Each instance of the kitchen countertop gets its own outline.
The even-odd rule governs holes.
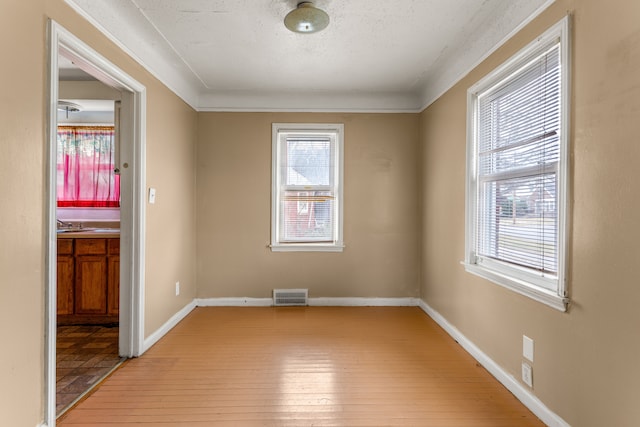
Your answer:
[[[120,238],[120,229],[114,228],[87,228],[85,229],[78,229],[58,231],[57,234],[57,238],[60,239],[85,238],[83,239],[92,238]]]

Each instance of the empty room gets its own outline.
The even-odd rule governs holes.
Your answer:
[[[640,156],[640,3],[630,0],[499,0],[313,1],[1,0],[0,17],[4,53],[0,169],[2,202],[0,228],[0,330],[6,346],[0,357],[0,425],[17,427],[158,425],[185,426],[634,426],[640,425],[640,372],[635,357],[640,348],[639,275],[634,265],[640,257],[639,196],[634,173]],[[71,341],[104,327],[110,344]],[[108,128],[108,139],[60,137],[70,129],[84,135]],[[74,160],[81,153],[91,160],[77,165],[78,178],[71,174]],[[80,188],[91,180],[108,183],[86,193]],[[73,346],[86,350],[87,360],[66,350]]]

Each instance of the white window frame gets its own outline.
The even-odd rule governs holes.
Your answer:
[[[569,301],[566,286],[567,272],[567,244],[569,225],[569,155],[570,36],[570,23],[568,15],[503,64],[467,90],[467,160],[465,258],[464,263],[466,271],[484,278],[561,311],[566,311]],[[557,254],[557,276],[552,278],[544,277],[541,273],[511,264],[494,260],[483,260],[476,256],[477,232],[478,158],[477,154],[479,127],[479,95],[502,83],[531,60],[558,43],[560,47],[561,81],[560,124],[560,149],[557,167],[557,192],[556,197],[558,221]]]
[[[308,123],[272,123],[272,188],[271,197],[272,201],[271,224],[271,250],[275,252],[291,251],[324,252],[342,252],[344,247],[343,242],[343,201],[344,151],[344,124]],[[286,140],[283,135],[292,133],[312,135],[316,134],[324,136],[329,134],[335,143],[334,157],[333,186],[332,190],[335,196],[334,203],[334,219],[333,240],[329,242],[280,242],[281,212],[280,194],[285,190],[281,181],[282,175],[280,169],[280,164],[282,157],[282,142]],[[307,188],[301,187],[300,191],[307,191]]]

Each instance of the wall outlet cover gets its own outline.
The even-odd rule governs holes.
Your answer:
[[[532,388],[533,388],[532,375],[532,367],[524,361],[522,364],[522,381],[527,385]]]

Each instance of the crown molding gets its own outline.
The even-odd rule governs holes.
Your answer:
[[[491,23],[491,27],[479,34],[467,34],[465,42],[456,50],[440,57],[414,85],[414,92],[406,93],[302,92],[275,92],[236,90],[213,91],[208,88],[136,5],[133,1],[116,2],[85,0],[63,0],[75,11],[87,20],[110,40],[195,110],[201,112],[213,111],[262,112],[323,112],[410,113],[421,112],[450,89],[513,36],[552,4],[556,0],[513,0]],[[136,28],[135,34],[130,28]],[[100,22],[93,17],[100,17]]]

